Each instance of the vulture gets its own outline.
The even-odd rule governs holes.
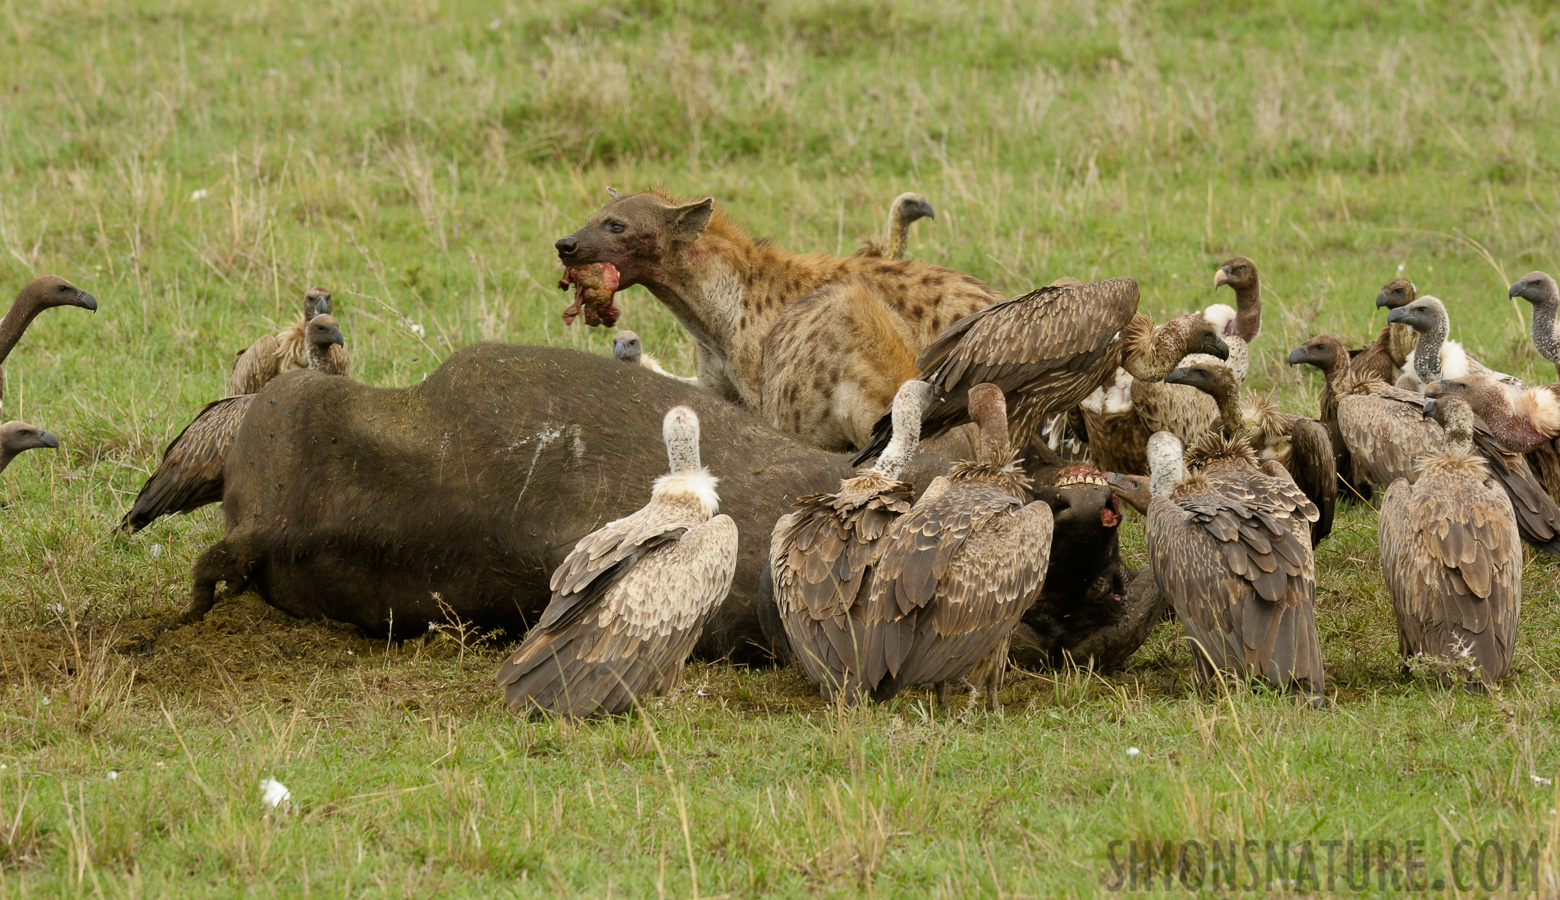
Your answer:
[[[1552,277],[1542,272],[1535,271],[1527,274],[1510,286],[1509,296],[1523,298],[1533,304],[1533,318],[1531,328],[1532,342],[1540,355],[1554,365],[1560,377],[1560,339],[1557,339],[1556,326],[1557,314],[1560,314],[1560,289]]]
[[[1431,397],[1456,396],[1466,401],[1491,434],[1510,450],[1524,454],[1550,497],[1560,503],[1560,384],[1525,389],[1514,396],[1504,385],[1487,376],[1468,376],[1463,378],[1438,381],[1427,387],[1426,395]]]
[[[1388,316],[1389,324],[1406,323],[1420,335],[1415,349],[1408,354],[1399,387],[1422,393],[1426,385],[1441,378],[1457,378],[1469,374],[1493,375],[1513,389],[1522,389],[1522,383],[1514,377],[1493,371],[1469,356],[1459,342],[1446,340],[1449,330],[1449,318],[1443,303],[1435,297],[1425,296],[1391,311]]]
[[[877,563],[886,545],[884,535],[899,517],[910,511],[914,498],[913,486],[898,480],[917,447],[921,415],[932,390],[926,383],[912,380],[901,386],[891,407],[895,433],[888,448],[873,466],[841,482],[837,491],[800,497],[791,512],[779,518],[772,535],[770,555],[774,597],[790,648],[826,701],[840,694],[847,703],[855,703],[862,695],[862,613]]]
[[[614,336],[613,351],[614,358],[627,363],[640,366],[660,375],[690,384],[698,384],[698,378],[679,376],[664,369],[654,357],[643,352],[641,338],[632,330],[621,330]]]
[[[627,714],[642,696],[663,696],[678,687],[685,663],[706,623],[731,589],[737,561],[738,533],[732,517],[718,514],[717,478],[699,463],[699,419],[691,408],[679,406],[667,412],[662,426],[670,473],[654,480],[648,505],[581,538],[550,578],[550,603],[515,653],[500,667],[496,680],[509,706],[519,712],[578,717]]]
[[[303,318],[277,334],[264,336],[236,355],[231,370],[228,392],[230,396],[253,394],[278,375],[297,369],[313,368],[306,333],[307,326],[319,315],[331,315],[331,294],[320,288],[310,288],[303,299]],[[344,344],[330,350],[332,358],[327,371],[344,375],[348,374],[350,361]]]
[[[1367,378],[1394,384],[1403,373],[1409,355],[1417,345],[1418,335],[1411,326],[1403,323],[1394,323],[1389,320],[1374,342],[1350,352],[1352,370]],[[1405,306],[1417,300],[1417,289],[1411,281],[1400,277],[1387,282],[1378,294],[1375,303],[1376,307],[1391,310]]]
[[[17,455],[28,450],[44,448],[56,450],[59,446],[59,440],[55,435],[37,427],[20,421],[11,421],[0,425],[0,472],[3,472]]]
[[[1125,369],[1117,368],[1113,382],[1098,389],[1080,403],[1090,463],[1097,469],[1104,472],[1140,474],[1147,472],[1146,443],[1149,435],[1133,404],[1134,381]]]
[[[932,206],[922,194],[906,192],[899,195],[891,204],[883,243],[873,240],[865,241],[854,255],[858,257],[874,257],[900,260],[905,258],[909,228],[912,223],[922,218],[935,218],[935,212]]]
[[[1329,436],[1325,426],[1313,419],[1283,413],[1272,401],[1264,398],[1250,398],[1242,403],[1238,384],[1228,368],[1216,362],[1177,367],[1166,379],[1170,383],[1190,385],[1209,394],[1218,406],[1222,433],[1228,439],[1241,439],[1261,460],[1277,462],[1314,506],[1317,515],[1307,533],[1313,548],[1330,534],[1337,496],[1337,473]]]
[[[1359,474],[1348,444],[1342,434],[1338,416],[1340,386],[1351,382],[1354,373],[1350,354],[1341,339],[1334,335],[1322,334],[1314,337],[1292,351],[1288,358],[1288,365],[1311,365],[1320,370],[1324,379],[1320,397],[1319,421],[1326,427],[1332,447],[1339,483],[1344,497],[1356,497],[1363,501],[1370,501],[1373,491],[1373,483]]]
[[[1314,612],[1315,572],[1308,527],[1318,518],[1318,511],[1275,462],[1259,463],[1244,436],[1231,439],[1210,430],[1184,457],[1188,472],[1183,472],[1182,443],[1169,433],[1157,433],[1150,440],[1151,494],[1146,529],[1148,554],[1156,582],[1169,599],[1192,644],[1196,684],[1204,689],[1220,672],[1261,679],[1307,698],[1312,706],[1325,706],[1323,665]]]
[[[1448,662],[1439,674],[1443,681],[1453,681],[1454,670],[1467,668],[1468,686],[1476,689],[1497,684],[1507,674],[1513,654],[1520,611],[1523,555],[1513,509],[1503,489],[1495,482],[1484,459],[1472,448],[1474,414],[1460,397],[1450,396],[1427,401],[1425,406],[1445,428],[1444,448],[1425,457],[1422,471],[1414,484],[1400,478],[1387,489],[1381,508],[1378,535],[1382,568],[1397,618],[1400,649],[1405,663],[1415,657],[1437,657]]]
[[[985,382],[970,388],[967,407],[981,434],[977,460],[955,464],[947,475],[932,481],[910,511],[897,519],[888,532],[862,617],[866,685],[879,702],[890,698],[906,686],[935,683],[939,702],[947,707],[949,682],[966,679],[985,691],[988,711],[1000,711],[999,692],[1007,662],[1011,632],[1042,590],[1053,536],[1053,510],[1043,501],[1028,502],[1029,479],[1023,475],[1008,440],[1006,400],[997,386]]]
[[[922,424],[922,440],[938,437],[968,421],[967,398],[972,385],[990,382],[1008,396],[1013,418],[1008,427],[1020,447],[1026,446],[1048,416],[1071,409],[1096,389],[1110,382],[1118,366],[1140,381],[1161,380],[1187,353],[1208,353],[1227,360],[1229,347],[1199,314],[1178,317],[1156,328],[1148,317],[1137,313],[1139,290],[1133,278],[1117,278],[1085,284],[1069,278],[968,315],[945,330],[923,353],[918,362],[921,380],[931,383],[935,391]],[[886,446],[892,429],[887,415],[876,423],[871,439],[854,460],[859,465],[879,455]]]
[[[72,306],[97,311],[97,300],[89,293],[76,287],[59,276],[49,275],[33,280],[21,290],[0,322],[0,408],[4,405],[4,377],[3,364],[33,319],[46,309],[63,306]]]
[[[206,405],[197,416],[165,449],[162,461],[141,489],[132,507],[121,520],[119,528],[132,533],[145,527],[161,516],[190,511],[221,500],[224,489],[224,466],[227,454],[250,407],[254,393],[223,397]],[[346,352],[336,352],[344,347],[344,340],[337,321],[327,313],[314,316],[304,330],[309,370],[345,376]]]
[[[1337,422],[1339,434],[1348,452],[1355,477],[1363,483],[1384,489],[1399,479],[1413,480],[1418,473],[1420,457],[1439,448],[1443,441],[1442,430],[1422,415],[1423,397],[1415,392],[1391,385],[1351,371],[1336,383]]]

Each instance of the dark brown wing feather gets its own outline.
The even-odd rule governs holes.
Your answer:
[[[1523,454],[1512,452],[1479,423],[1475,426],[1474,445],[1489,465],[1491,475],[1503,488],[1511,502],[1521,538],[1539,551],[1551,557],[1560,557],[1560,509],[1544,489]]]
[[[281,372],[281,343],[275,335],[265,335],[258,339],[246,349],[238,353],[233,363],[228,390],[230,395],[256,394],[263,386]]]
[[[207,404],[190,424],[169,444],[158,467],[143,486],[130,510],[121,521],[121,527],[134,533],[161,516],[193,510],[222,500],[224,487],[223,469],[226,457],[253,399],[252,394],[224,398]]]
[[[1330,534],[1338,493],[1338,472],[1330,438],[1325,427],[1316,420],[1295,416],[1290,433],[1290,456],[1286,468],[1296,484],[1317,508],[1319,515],[1312,527],[1310,536],[1313,549]]]

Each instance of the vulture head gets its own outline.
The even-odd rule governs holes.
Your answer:
[[[1324,334],[1313,337],[1304,344],[1294,349],[1288,356],[1288,365],[1310,365],[1320,369],[1325,375],[1331,375],[1340,362],[1348,359],[1348,351],[1341,339],[1333,335]]]
[[[613,345],[613,355],[615,359],[635,365],[640,364],[642,353],[642,345],[640,337],[634,332],[630,330],[621,330],[615,335]]]
[[[1475,414],[1490,419],[1502,418],[1511,411],[1511,399],[1506,388],[1496,380],[1484,375],[1470,375],[1462,377],[1437,380],[1425,386],[1424,394],[1428,399],[1425,405],[1426,415],[1430,415],[1437,400],[1455,398],[1471,407]]]
[[[919,193],[907,192],[896,197],[891,207],[893,218],[902,225],[906,226],[922,218],[935,218],[935,210],[926,198]]]
[[[308,321],[319,315],[330,315],[332,311],[331,293],[323,288],[313,287],[306,292],[303,302],[304,320]]]
[[[1228,284],[1238,295],[1260,285],[1259,274],[1255,263],[1249,258],[1242,256],[1236,256],[1225,262],[1216,272],[1214,278],[1214,288]]]
[[[1220,360],[1228,360],[1229,349],[1221,335],[1222,329],[1209,320],[1205,313],[1194,313],[1181,316],[1172,320],[1166,326],[1181,331],[1184,351],[1181,355],[1205,354],[1213,356]]]
[[[1534,271],[1525,275],[1510,286],[1509,297],[1521,297],[1536,306],[1553,303],[1560,303],[1560,290],[1554,278],[1542,272]]]
[[[1424,412],[1427,417],[1432,418],[1445,429],[1447,449],[1461,448],[1470,451],[1475,424],[1474,411],[1462,397],[1454,395],[1443,395],[1424,401]]]
[[[1379,292],[1375,302],[1378,308],[1396,309],[1412,303],[1417,297],[1417,292],[1414,284],[1407,279],[1399,277],[1393,279],[1385,284]]]
[[[1145,514],[1151,501],[1150,480],[1148,476],[1122,474],[1113,472],[1105,474],[1105,478],[1114,495],[1127,503],[1139,512]]]
[[[327,314],[319,314],[310,320],[305,332],[305,338],[312,350],[316,348],[321,351],[327,351],[331,345],[345,346],[345,341],[338,322],[334,317]]]
[[[1416,299],[1406,305],[1394,308],[1389,312],[1387,321],[1394,324],[1399,323],[1405,324],[1422,333],[1433,331],[1446,322],[1446,313],[1444,305],[1436,297],[1427,296]]]
[[[1195,388],[1216,398],[1221,398],[1238,393],[1239,387],[1234,374],[1227,366],[1202,364],[1187,366],[1181,366],[1172,371],[1164,380],[1169,384],[1183,384]]]
[[[55,274],[38,278],[26,285],[16,298],[15,305],[26,311],[29,317],[45,309],[64,306],[73,306],[96,312],[99,304],[94,296]]]
[[[11,421],[0,425],[0,470],[4,469],[15,456],[28,450],[45,448],[54,449],[59,448],[59,441],[56,436],[38,427],[19,421]]]

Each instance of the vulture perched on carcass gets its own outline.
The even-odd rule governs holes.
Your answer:
[[[1260,465],[1244,437],[1227,438],[1211,430],[1184,456],[1188,471],[1184,472],[1181,442],[1169,433],[1156,433],[1150,440],[1151,494],[1146,531],[1148,553],[1157,583],[1172,604],[1192,644],[1196,684],[1204,689],[1222,672],[1239,678],[1256,677],[1306,698],[1313,706],[1325,706],[1323,662],[1315,618],[1315,572],[1309,530],[1319,513],[1278,464],[1270,460]]]
[[[1422,393],[1426,385],[1442,378],[1456,378],[1471,374],[1493,376],[1515,390],[1525,386],[1516,378],[1490,369],[1469,355],[1459,342],[1448,340],[1449,318],[1445,306],[1437,297],[1425,296],[1392,310],[1387,317],[1390,324],[1405,324],[1413,328],[1419,335],[1415,349],[1409,353],[1398,387]]]
[[[945,477],[934,479],[910,511],[897,519],[888,532],[864,612],[865,683],[878,701],[889,699],[906,686],[935,683],[939,702],[947,706],[949,683],[964,679],[985,692],[988,710],[1001,710],[999,692],[1006,667],[1011,633],[1044,584],[1053,532],[1053,512],[1044,501],[1029,502],[1028,483],[1008,442],[1006,405],[1000,388],[984,383],[970,387],[967,408],[981,434],[977,461],[956,464]]]
[[[1390,322],[1390,311],[1407,305],[1417,299],[1417,290],[1412,281],[1399,277],[1385,283],[1375,301],[1375,307],[1389,309],[1389,321],[1382,329],[1375,341],[1363,347],[1350,351],[1350,369],[1365,378],[1395,384],[1402,375],[1409,356],[1417,346],[1418,334],[1409,324]]]
[[[1213,397],[1220,411],[1220,428],[1227,439],[1239,438],[1263,461],[1276,461],[1315,506],[1318,515],[1307,530],[1313,548],[1330,534],[1337,496],[1337,472],[1327,429],[1316,420],[1284,413],[1269,399],[1252,397],[1242,402],[1238,383],[1228,368],[1215,362],[1180,366],[1166,377],[1168,382],[1193,386]]]
[[[1462,681],[1475,689],[1495,685],[1507,675],[1515,646],[1521,602],[1523,555],[1511,503],[1473,446],[1473,413],[1460,398],[1448,396],[1426,402],[1445,429],[1444,449],[1428,455],[1414,484],[1400,478],[1387,489],[1381,508],[1378,535],[1382,567],[1397,619],[1401,654],[1406,663],[1416,657],[1440,658],[1445,664],[1438,673],[1443,682]]]
[[[1509,297],[1522,297],[1533,305],[1533,318],[1531,328],[1532,342],[1540,355],[1554,365],[1558,376],[1560,376],[1560,340],[1557,336],[1556,320],[1560,310],[1560,289],[1553,278],[1545,273],[1536,271],[1527,274],[1510,286]]]
[[[935,211],[927,199],[919,193],[906,192],[897,196],[891,204],[883,242],[872,240],[865,241],[854,255],[860,257],[875,257],[899,260],[906,258],[909,228],[912,223],[923,218],[935,218]]]
[[[698,416],[686,406],[668,411],[662,429],[671,471],[655,480],[648,505],[583,537],[551,576],[552,597],[539,621],[495,678],[509,706],[519,712],[542,712],[571,717],[626,714],[644,697],[667,695],[678,686],[685,663],[706,623],[731,588],[737,560],[738,531],[732,517],[718,513],[717,479],[700,465]]]
[[[50,275],[38,278],[26,285],[18,294],[0,322],[0,408],[3,408],[5,382],[3,364],[35,317],[45,310],[56,307],[71,306],[97,311],[97,300],[89,293],[76,287],[59,276]]]
[[[791,651],[826,701],[842,695],[846,703],[857,703],[863,692],[863,612],[877,564],[887,544],[884,537],[895,520],[912,509],[914,487],[898,480],[917,447],[921,415],[930,396],[930,385],[910,380],[900,387],[891,407],[894,437],[874,465],[843,481],[836,492],[798,497],[794,511],[782,516],[773,529],[770,554],[774,598]]]
[[[332,314],[331,293],[321,288],[310,288],[304,297],[302,319],[277,334],[263,336],[235,356],[229,380],[228,396],[255,394],[267,383],[284,372],[302,369],[317,369],[312,359],[307,330],[310,323],[318,316]],[[324,370],[343,375],[349,374],[350,358],[344,344],[330,349],[330,359]]]
[[[228,452],[256,394],[243,394],[224,398],[207,404],[196,417],[166,448],[161,462],[139,492],[134,504],[121,520],[120,528],[129,532],[139,531],[161,516],[192,511],[222,499],[224,488],[224,468]],[[336,319],[328,314],[317,314],[303,330],[309,370],[326,374],[345,375],[349,357],[344,351],[344,339]]]
[[[38,427],[19,421],[11,421],[0,425],[0,472],[3,472],[17,455],[30,449],[57,449],[60,443],[56,436]]]
[[[698,379],[693,377],[678,376],[664,369],[655,357],[643,351],[641,338],[632,330],[621,330],[614,336],[613,355],[615,359],[645,368],[660,375],[690,384],[698,384]]]
[[[1468,403],[1487,429],[1508,450],[1524,454],[1551,498],[1560,501],[1560,385],[1541,386],[1522,390],[1514,395],[1501,383],[1487,376],[1469,376],[1435,382],[1426,389],[1427,397],[1458,396]]]
[[[1162,379],[1187,353],[1208,353],[1226,359],[1229,349],[1200,314],[1178,317],[1156,328],[1148,317],[1137,313],[1140,292],[1133,278],[1118,278],[1086,284],[1068,279],[966,316],[945,330],[919,358],[920,379],[932,384],[935,392],[922,424],[922,440],[933,439],[970,420],[966,402],[972,385],[991,382],[1007,396],[1011,417],[1009,429],[1019,447],[1026,447],[1048,415],[1068,411],[1099,387],[1110,382],[1117,367],[1125,368],[1134,378],[1147,381]],[[876,423],[871,439],[854,459],[858,465],[880,455],[892,433],[887,414]]]

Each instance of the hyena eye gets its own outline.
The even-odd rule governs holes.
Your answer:
[[[615,234],[623,233],[626,229],[624,223],[614,221],[607,223],[607,229],[611,232]]]

